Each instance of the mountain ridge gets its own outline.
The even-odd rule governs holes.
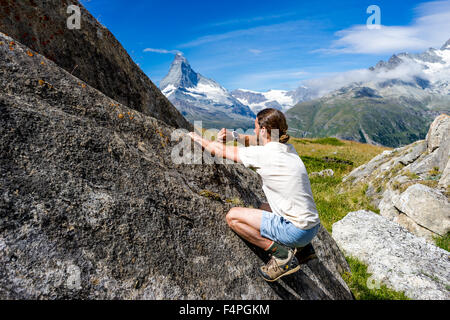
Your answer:
[[[450,113],[450,50],[447,50],[449,41],[443,46],[444,50],[438,50],[431,48],[419,54],[400,53],[392,55],[387,62],[381,61],[360,75],[361,80],[352,82],[317,99],[301,103],[290,109],[286,113],[291,133],[313,137],[330,136],[392,147],[396,147],[407,144],[417,140],[424,139],[429,125],[435,117],[442,113]]]
[[[260,92],[246,89],[237,89],[232,91],[231,94],[242,103],[249,106],[255,114],[256,113],[265,108],[274,108],[284,112],[286,111],[297,103],[303,101],[308,100],[312,95],[308,88],[302,86],[293,91],[281,90],[269,90],[264,92]]]
[[[228,91],[213,79],[207,78],[193,70],[188,61],[181,53],[177,53],[174,58],[167,75],[161,80],[160,85],[161,92],[169,99],[186,118],[192,122],[201,120],[204,127],[219,129],[223,127],[246,130],[252,128],[254,124],[255,115],[251,109],[232,96]]]

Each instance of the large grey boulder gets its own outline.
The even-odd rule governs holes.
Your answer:
[[[267,283],[257,275],[256,268],[268,259],[267,254],[243,241],[226,225],[225,214],[237,201],[244,206],[258,207],[264,199],[259,178],[254,172],[240,165],[186,164],[173,162],[171,156],[184,133],[173,135],[176,128],[120,103],[85,83],[49,60],[25,47],[17,41],[0,33],[0,153],[0,299],[320,299],[352,299],[351,293],[339,274],[350,269],[332,237],[322,228],[313,243],[319,258],[303,265],[300,271],[273,284]]]
[[[400,196],[395,199],[394,204],[397,209],[405,214],[413,220],[419,225],[443,236],[448,232],[450,232],[450,204],[446,196],[437,190],[421,184],[414,184],[406,189]]]
[[[382,216],[370,211],[361,210],[348,213],[343,219],[333,224],[333,231],[332,235],[341,249],[346,254],[357,258],[368,265],[368,272],[372,273],[371,284],[379,285],[383,284],[397,291],[403,291],[409,297],[415,299],[441,299],[446,300],[450,299],[448,288],[450,284],[450,254],[446,251],[433,245],[414,235],[398,224],[393,222]]]
[[[422,226],[403,212],[398,209],[394,204],[399,202],[401,194],[398,190],[386,189],[381,200],[378,206],[381,215],[401,225],[407,229],[407,230],[416,235],[422,237],[428,241],[433,242],[433,237],[436,237],[438,234]],[[417,213],[420,214],[428,213],[428,209]]]
[[[126,51],[109,30],[102,25],[76,0],[36,0],[28,1],[2,0],[0,6],[0,31],[53,61],[62,68],[91,86],[102,92],[109,97],[131,108],[161,120],[172,126],[189,129],[193,127],[168,100],[137,65],[133,61]],[[81,11],[81,18],[80,29],[71,29],[67,28],[67,22],[74,12],[68,13],[68,5],[77,5]]]

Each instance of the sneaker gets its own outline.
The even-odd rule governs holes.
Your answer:
[[[272,256],[271,260],[264,266],[260,267],[258,270],[259,274],[267,281],[272,282],[277,280],[282,277],[293,273],[299,270],[300,268],[298,261],[295,255],[296,250],[290,250],[288,259],[283,260],[279,260]]]
[[[296,258],[297,258],[299,264],[304,264],[308,261],[317,258],[317,256],[313,247],[310,242],[309,244],[304,247],[298,248],[298,250],[296,254]]]

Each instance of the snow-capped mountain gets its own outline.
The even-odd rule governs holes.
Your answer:
[[[450,113],[450,39],[439,49],[431,48],[420,54],[401,53],[392,55],[388,61],[380,61],[373,67],[363,70],[357,70],[344,73],[333,78],[317,79],[315,88],[324,87],[328,88],[332,87],[337,88],[330,92],[324,94],[320,98],[298,104],[286,112],[290,131],[294,135],[301,135],[308,131],[308,136],[331,136],[394,147],[410,143],[416,140],[424,139],[429,125],[434,118],[441,113]]]
[[[242,103],[248,105],[254,113],[256,113],[265,108],[274,108],[282,111],[286,111],[297,103],[313,99],[315,96],[312,90],[304,86],[301,86],[294,91],[280,90],[270,90],[265,92],[261,92],[244,89],[236,89],[230,93]]]
[[[326,79],[322,79],[323,82],[329,83],[331,87],[338,85],[339,87],[323,95],[323,97],[339,95],[348,91],[361,87],[370,88],[374,94],[383,97],[404,97],[418,99],[428,99],[431,97],[441,98],[450,97],[450,39],[439,49],[430,48],[424,52],[416,54],[404,53],[395,54],[387,61],[379,61],[376,65],[365,70],[350,71],[336,77],[345,78],[346,82],[337,82],[332,78]]]
[[[450,39],[439,50],[431,48],[424,52],[419,54],[400,53],[391,57],[387,62],[381,61],[374,67],[369,68],[375,75],[374,84],[384,93],[392,93],[382,89],[387,87],[397,92],[394,93],[404,93],[401,86],[408,86],[411,91],[412,87],[423,91],[422,96],[423,94],[444,95],[450,95]]]
[[[295,103],[291,95],[290,96],[288,91],[282,90],[270,90],[266,92],[261,92],[253,91],[245,89],[238,89],[231,92],[232,95],[242,103],[247,105],[251,108],[254,113],[258,113],[261,110],[267,108],[274,108],[282,111],[286,110],[290,107],[292,107]]]
[[[223,127],[247,129],[253,127],[255,116],[251,109],[232,96],[227,90],[215,81],[205,77],[193,70],[184,55],[177,53],[171,65],[169,72],[166,76],[160,83],[160,90],[188,120],[192,122],[201,120],[204,128],[215,128],[219,129]]]
[[[380,61],[374,66],[367,69],[353,70],[346,72],[338,73],[330,77],[305,80],[302,85],[295,91],[298,95],[294,99],[297,103],[319,98],[338,95],[353,88],[366,87],[376,91],[377,95],[385,97],[404,96],[419,98],[426,98],[430,95],[440,97],[449,95],[450,71],[450,39],[439,50],[431,48],[422,53],[416,54],[403,53],[395,54],[387,61]]]

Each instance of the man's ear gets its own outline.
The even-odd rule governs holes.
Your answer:
[[[260,128],[260,134],[266,137],[267,135],[267,129],[265,127],[261,127],[263,128]]]

